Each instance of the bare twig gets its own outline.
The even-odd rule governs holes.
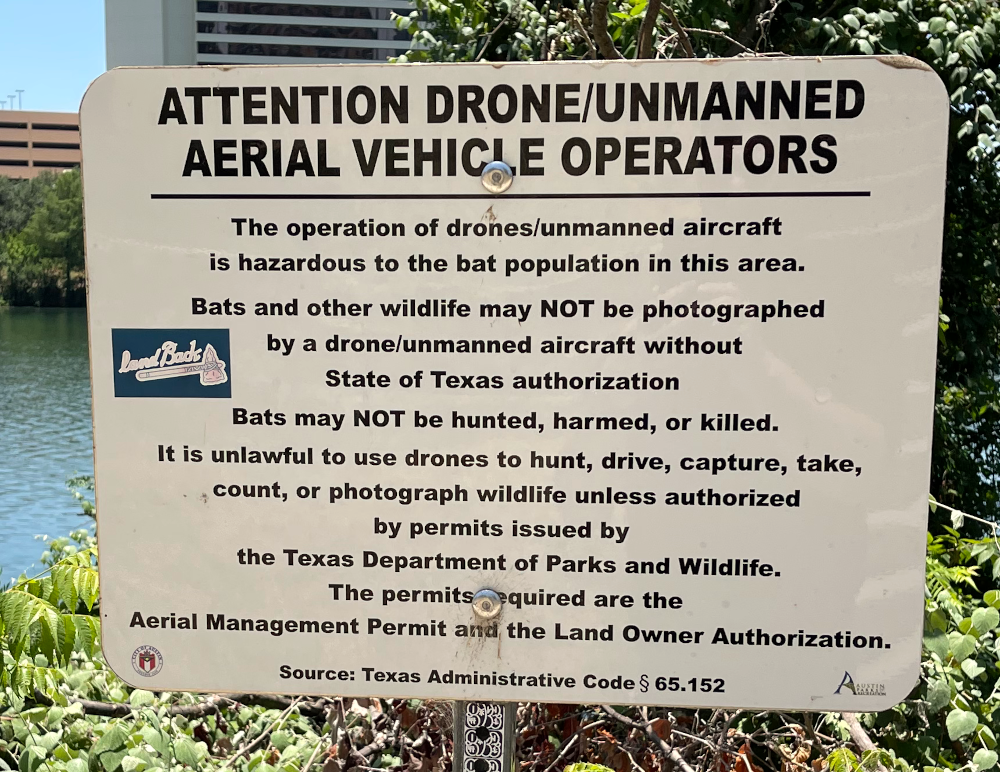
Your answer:
[[[680,23],[672,8],[668,5],[665,5],[664,10],[670,20],[671,24],[679,36],[681,44],[688,58],[695,58],[695,53],[693,47],[684,27]]]
[[[577,739],[586,731],[605,724],[605,720],[598,720],[580,728],[575,732],[569,740],[564,743],[558,755],[548,767],[543,772],[551,772],[559,762],[569,751]]]
[[[510,18],[516,7],[516,3],[512,3],[511,7],[506,15],[496,26],[493,30],[489,32],[485,40],[481,49],[473,61],[477,62],[480,61],[485,54],[495,34]]]
[[[731,43],[733,47],[738,47],[741,52],[748,53],[754,53],[752,50],[743,45],[738,41],[731,37],[721,32],[696,28],[685,28],[682,30],[686,33],[693,33],[704,34],[721,38]]]
[[[760,17],[767,11],[768,7],[772,4],[772,0],[757,0],[756,7],[748,17],[746,24],[735,34],[738,46],[731,46],[723,56],[727,57],[735,56],[741,49],[745,50],[753,40],[756,32],[759,26]]]
[[[653,34],[659,14],[662,0],[649,0],[639,32],[636,59],[648,59],[652,58],[653,45],[652,44]]]
[[[675,32],[666,37],[661,39],[657,47],[657,51],[660,56],[665,56],[667,48],[673,44],[678,40],[678,34]]]
[[[608,10],[609,0],[594,0],[592,12],[592,26],[597,47],[605,59],[622,59],[623,57],[616,47],[608,31]]]
[[[625,716],[615,710],[609,705],[601,705],[602,709],[613,718],[621,723],[644,732],[653,742],[657,744],[665,755],[684,772],[695,772],[690,765],[677,750],[656,734],[650,723],[643,724]]]
[[[226,702],[263,706],[272,709],[285,709],[293,703],[291,699],[273,695],[260,695],[248,693],[238,694],[214,694],[204,701],[193,705],[173,705],[166,710],[168,715],[189,718],[201,718],[214,712]],[[135,708],[129,703],[113,703],[85,700],[69,697],[70,705],[79,704],[85,714],[112,718],[129,716]],[[49,706],[53,704],[51,700],[37,689],[34,696],[34,703]],[[302,705],[302,712],[312,715],[322,714],[322,707],[312,704]]]
[[[755,50],[759,50],[765,39],[769,27],[782,0],[772,0],[771,7],[759,16],[757,20],[757,28],[761,31],[755,45]]]
[[[302,767],[301,772],[308,772],[315,760],[319,754],[324,744],[322,737],[318,742],[316,747],[304,766]]]
[[[288,717],[301,700],[301,698],[296,698],[289,707],[284,710],[261,734],[248,744],[245,744],[219,767],[220,772],[228,767],[238,758],[245,754],[250,752],[266,738],[269,738],[273,730],[283,724]]]
[[[589,56],[590,59],[597,59],[597,51],[589,35],[578,14],[573,13],[572,16],[574,22],[581,34],[588,48]]]
[[[691,734],[672,728],[670,733],[686,738],[704,745],[714,752],[718,752],[718,747],[710,741],[699,736]]]
[[[862,752],[865,751],[876,750],[876,746],[860,723],[855,713],[841,713],[846,724],[851,737],[854,742]],[[887,772],[886,768],[878,761],[877,766],[878,772]]]

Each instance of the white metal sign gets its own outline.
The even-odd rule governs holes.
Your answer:
[[[936,74],[907,58],[829,60],[121,69],[100,77],[81,106],[105,655],[121,678],[148,688],[874,711],[905,698],[918,674],[948,103]],[[503,602],[498,617],[473,614],[473,593],[493,589]]]

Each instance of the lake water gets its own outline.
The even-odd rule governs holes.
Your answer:
[[[29,569],[39,570],[38,558],[45,548],[35,535],[63,536],[75,529],[92,525],[92,519],[80,515],[80,508],[64,484],[73,474],[93,474],[91,415],[86,313],[84,309],[40,309],[0,308],[0,568],[0,584]]]

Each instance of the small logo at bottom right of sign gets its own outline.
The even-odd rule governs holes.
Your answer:
[[[884,683],[867,683],[855,682],[849,671],[845,671],[843,677],[834,694],[839,695],[846,692],[842,690],[847,690],[856,696],[885,696],[886,694]]]

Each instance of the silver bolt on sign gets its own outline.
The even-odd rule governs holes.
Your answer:
[[[477,592],[474,596],[472,602],[473,610],[475,614],[480,620],[485,621],[491,620],[498,616],[502,609],[502,601],[498,594],[494,591],[489,589],[484,589]]]
[[[458,772],[514,772],[514,730],[516,718],[516,703],[455,702],[455,733],[453,771]]]
[[[509,189],[513,181],[513,173],[509,165],[501,161],[493,161],[486,165],[482,173],[482,184],[490,193],[499,194],[504,192]]]

